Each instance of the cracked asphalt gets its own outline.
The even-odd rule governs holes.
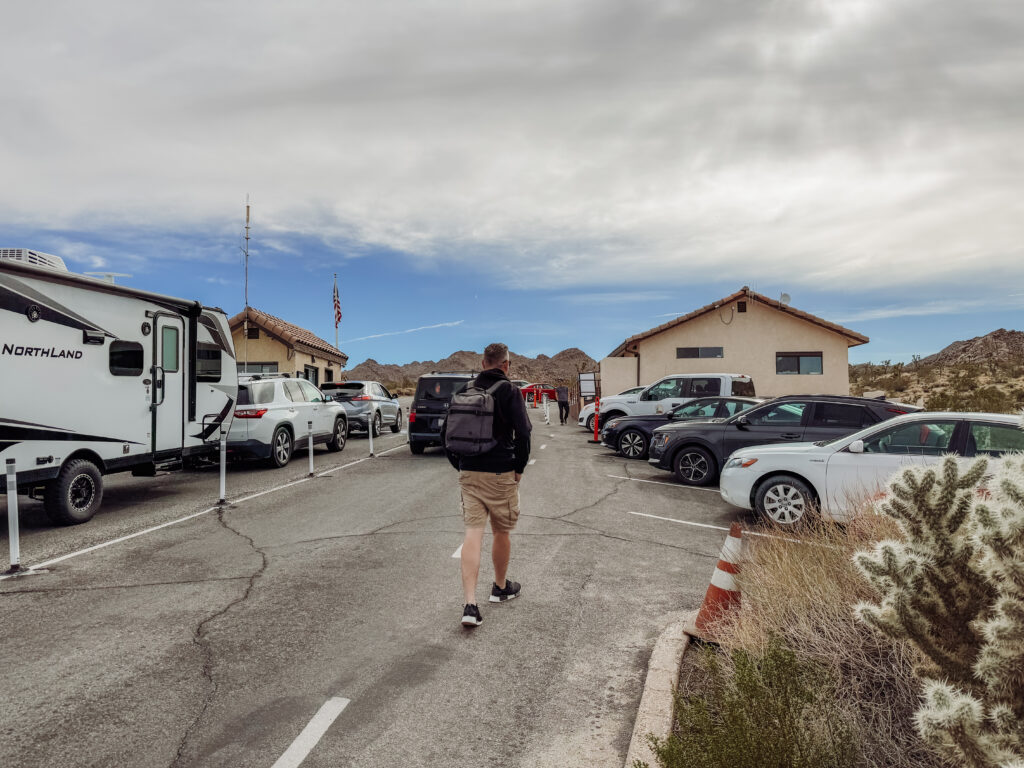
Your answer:
[[[227,507],[57,563],[46,573],[0,582],[3,646],[0,682],[5,711],[0,723],[0,764],[15,766],[272,766],[327,699],[340,696],[351,701],[301,764],[305,766],[622,766],[651,650],[669,615],[700,603],[725,533],[627,514],[632,511],[724,527],[745,514],[724,505],[716,493],[673,486],[669,475],[594,445],[577,426],[543,425],[540,410],[530,410],[535,426],[532,458],[521,487],[522,515],[514,536],[510,576],[524,584],[521,598],[498,606],[487,602],[491,573],[487,535],[478,595],[485,622],[475,630],[462,629],[459,561],[451,557],[463,540],[455,473],[437,448],[413,457],[400,433],[375,440],[376,458],[341,468],[367,455],[366,438],[352,438],[341,454],[316,449],[316,472],[335,471],[309,479],[305,452],[282,471],[244,465],[230,467]],[[212,469],[148,478],[109,476],[103,509],[92,522],[74,528],[50,528],[39,504],[21,497],[22,563],[32,565],[209,509],[217,499],[218,474]],[[632,482],[607,475],[666,481],[669,485]],[[291,486],[246,499],[291,481]]]

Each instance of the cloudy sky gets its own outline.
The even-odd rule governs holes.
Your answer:
[[[201,300],[234,313],[242,308],[244,201],[252,198],[249,303],[334,340],[330,281],[337,272],[344,313],[340,346],[355,361],[432,359],[501,338],[520,354],[553,353],[573,345],[600,359],[626,337],[747,286],[870,336],[871,344],[851,350],[851,361],[905,359],[1002,327],[1021,329],[1023,324],[1024,6],[1017,0],[755,0],[502,2],[441,0],[182,2],[40,2],[9,4],[2,15],[6,73],[0,81],[0,246],[32,248],[63,256],[72,270],[129,273],[118,282]]]

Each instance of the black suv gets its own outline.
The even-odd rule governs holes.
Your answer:
[[[728,418],[709,421],[664,425],[654,430],[649,450],[649,463],[658,468],[673,472],[680,483],[696,486],[705,486],[715,482],[727,458],[737,449],[762,444],[786,442],[814,442],[841,437],[902,414],[922,410],[915,406],[878,399],[847,396],[813,395],[793,395],[775,398]]]
[[[419,379],[409,415],[409,444],[412,454],[421,454],[428,445],[441,445],[440,433],[452,396],[463,389],[477,376],[475,372],[434,372],[422,375]]]

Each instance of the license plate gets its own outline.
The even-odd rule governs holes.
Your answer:
[[[441,418],[439,419],[435,419],[434,422],[433,426],[436,428],[440,429],[445,419]]]

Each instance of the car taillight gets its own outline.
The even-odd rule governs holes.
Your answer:
[[[259,419],[269,410],[265,408],[256,409],[236,410],[234,413],[235,418],[250,419]]]
[[[908,413],[907,411],[895,408],[887,408],[886,411],[893,414],[902,415]]]
[[[409,415],[409,423],[415,423],[416,419],[416,415],[415,410],[410,410]]]
[[[355,401],[367,401],[372,399],[372,397],[368,395],[364,395],[360,396],[354,397],[350,400]]]

